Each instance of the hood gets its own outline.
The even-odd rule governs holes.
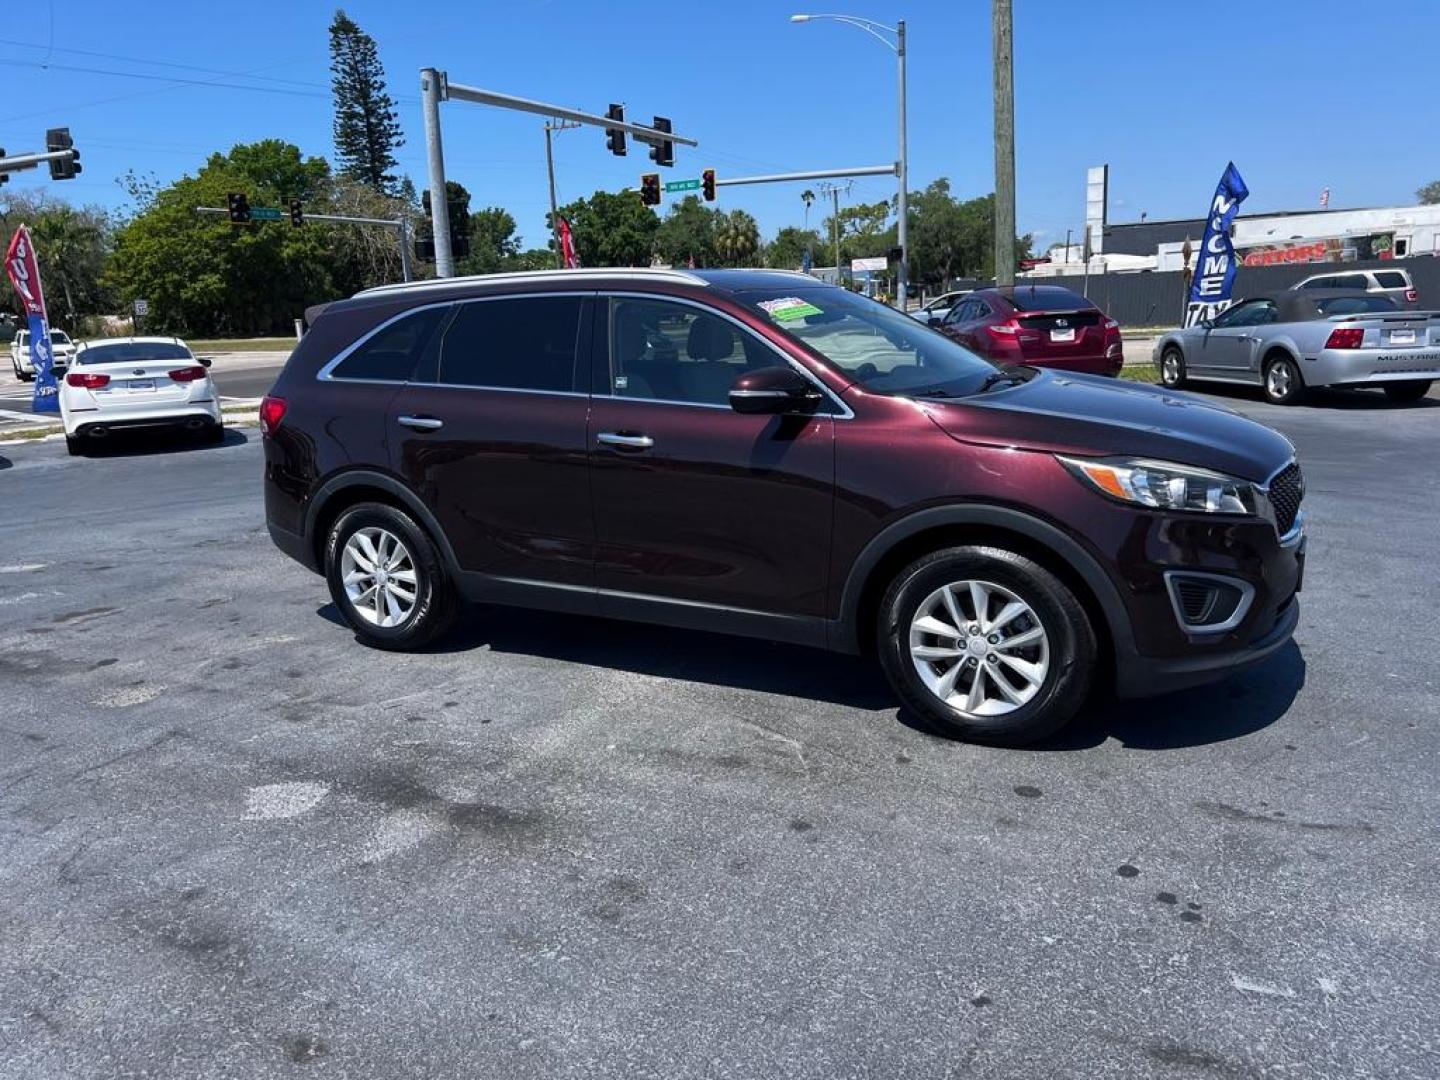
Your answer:
[[[1042,371],[1026,383],[951,402],[923,400],[928,416],[952,437],[965,442],[1088,456],[1132,455],[1206,468],[1262,483],[1296,455],[1293,446],[1281,434],[1226,407],[1186,393],[1116,379]]]

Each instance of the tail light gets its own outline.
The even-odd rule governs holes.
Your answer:
[[[1406,301],[1413,303],[1418,301],[1418,292],[1414,287],[1406,289],[1404,294]]]
[[[1333,330],[1326,341],[1325,348],[1330,349],[1356,349],[1361,348],[1365,329],[1358,327],[1342,327]]]
[[[169,376],[172,380],[181,383],[188,383],[207,378],[207,372],[205,368],[197,365],[170,371]]]
[[[273,435],[280,425],[287,410],[287,404],[284,399],[270,396],[266,396],[262,401],[259,410],[259,418],[262,435],[267,436]]]
[[[66,383],[71,386],[92,390],[105,387],[110,381],[110,376],[105,374],[84,372],[72,372],[66,375]]]
[[[985,328],[992,334],[1005,337],[1012,337],[1016,335],[1020,328],[1017,322],[1013,320],[1002,324],[991,324]]]
[[[1108,319],[1108,317],[1104,323],[1104,327],[1105,331],[1118,330],[1120,326],[1118,321],[1114,319]]]

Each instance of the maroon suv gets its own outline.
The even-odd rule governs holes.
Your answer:
[[[1270,655],[1292,637],[1303,565],[1302,482],[1291,444],[1270,429],[1183,393],[1030,367],[1000,368],[901,313],[799,274],[767,271],[696,272],[584,270],[446,280],[370,290],[319,312],[263,406],[267,525],[280,548],[327,577],[334,603],[363,642],[386,649],[419,649],[449,627],[465,599],[759,636],[854,653],[875,651],[900,698],[919,712],[967,738],[1016,744],[1059,729],[1099,682],[1131,696],[1198,684]]]
[[[1123,366],[1123,350],[1119,324],[1087,298],[1065,287],[1031,284],[978,290],[950,309],[938,326],[942,333],[999,364],[1022,364],[1104,375],[1117,375]]]

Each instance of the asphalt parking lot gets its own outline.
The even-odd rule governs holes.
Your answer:
[[[223,447],[132,443],[96,459],[71,459],[53,442],[0,448],[0,1077],[462,1077],[1433,1077],[1440,1074],[1440,847],[1435,462],[1440,459],[1440,399],[1397,409],[1376,395],[1337,394],[1288,410],[1237,393],[1224,400],[1288,434],[1308,474],[1309,559],[1298,643],[1262,667],[1202,691],[1093,709],[1062,739],[1032,752],[993,750],[941,740],[911,728],[870,666],[801,648],[495,608],[474,611],[439,651],[404,657],[360,648],[331,609],[323,583],[272,549],[262,525],[257,432],[232,432]]]

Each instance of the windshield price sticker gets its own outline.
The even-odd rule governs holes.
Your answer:
[[[759,302],[759,306],[764,310],[777,322],[785,322],[823,314],[822,310],[811,303],[798,297],[789,297]]]

